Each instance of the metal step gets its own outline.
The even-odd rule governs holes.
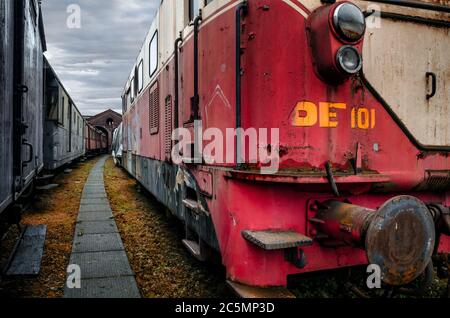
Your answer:
[[[48,175],[43,175],[36,178],[37,183],[40,185],[45,185],[49,183],[55,176],[55,175],[50,174]]]
[[[36,187],[36,190],[41,191],[47,191],[52,190],[60,186],[58,185],[60,184],[46,184],[48,185],[40,186]]]
[[[272,287],[264,288],[260,287],[250,286],[227,280],[227,284],[236,294],[238,296],[242,298],[256,298],[260,299],[269,298],[275,299],[288,298],[296,298],[290,291],[283,287]]]
[[[190,240],[184,239],[186,240],[182,240],[183,245],[187,248],[190,253],[198,260],[201,261],[205,261],[205,257],[202,255],[200,246],[197,242]]]
[[[182,201],[184,205],[188,208],[192,210],[197,211],[199,210],[199,206],[198,202],[190,199],[185,199]]]
[[[60,186],[57,184],[48,184],[48,185],[36,187],[36,190],[41,191],[49,191],[55,189]]]
[[[22,235],[17,243],[5,270],[6,276],[34,276],[39,274],[41,265],[41,262],[44,250],[45,240],[47,229],[47,225],[41,225],[37,226],[27,226]]]
[[[196,201],[190,199],[186,199],[182,201],[186,208],[198,213],[202,213],[201,212],[207,215],[209,215],[209,212],[205,210],[203,206]]]
[[[248,241],[265,250],[277,250],[293,248],[300,247],[309,246],[313,244],[313,239],[299,233],[292,231],[276,231],[272,230],[256,231],[244,230],[241,235]]]

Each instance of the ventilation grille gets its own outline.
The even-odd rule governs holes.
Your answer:
[[[153,134],[157,134],[159,130],[159,89],[158,82],[156,82],[152,87],[150,90],[149,103],[149,123],[150,133]]]
[[[172,98],[169,94],[166,99],[165,104],[165,153],[167,158],[170,158],[172,146],[172,142],[171,138],[172,132]]]
[[[445,171],[427,171],[426,174],[425,180],[418,186],[417,190],[419,191],[423,191],[427,190],[432,191],[445,191],[450,189],[450,171],[449,171],[443,170]]]
[[[450,189],[450,172],[448,171],[435,171],[431,172],[428,172],[428,177],[426,181],[429,190],[433,190],[437,191],[442,190],[446,190]]]

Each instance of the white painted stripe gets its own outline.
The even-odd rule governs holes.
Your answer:
[[[217,17],[239,5],[239,4],[243,2],[243,0],[239,0],[226,7],[212,16],[211,18],[206,17],[207,20],[205,24],[202,25],[206,25]]]
[[[298,12],[306,19],[308,18],[308,14],[302,9],[292,2],[293,1],[288,0],[284,0],[282,1],[291,7]]]
[[[205,22],[200,23],[200,30],[218,17],[232,9],[236,7],[245,0],[239,0],[226,7],[212,15],[213,16],[208,16],[204,17],[205,21]],[[188,33],[188,35],[182,40],[185,41],[189,41],[190,38],[193,37],[193,29],[192,27],[188,27],[182,32],[184,33]]]
[[[307,0],[299,1],[301,0],[297,0],[295,1],[299,3],[304,6],[303,7],[307,9],[311,12],[318,8],[318,7],[322,6],[322,4],[320,0]]]

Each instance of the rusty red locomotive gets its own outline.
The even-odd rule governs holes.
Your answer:
[[[380,266],[384,283],[393,286],[405,285],[419,277],[435,258],[450,251],[450,152],[448,69],[450,7],[432,1],[365,1],[343,2],[310,0],[252,1],[215,0],[211,1],[163,1],[123,92],[123,165],[137,180],[184,222],[186,229],[185,245],[198,259],[205,259],[209,250],[219,251],[231,285],[235,288],[286,286],[289,275],[369,264]],[[187,131],[193,138],[177,148],[180,134],[186,137]],[[213,160],[204,153],[210,148]],[[263,170],[275,164],[276,170]],[[220,154],[228,160],[218,160]]]

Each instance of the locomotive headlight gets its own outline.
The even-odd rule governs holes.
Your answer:
[[[366,27],[364,14],[362,12],[357,6],[351,3],[346,2],[336,7],[336,8],[333,14],[333,26],[337,34],[345,40],[351,42],[355,42],[359,40],[364,34]]]
[[[336,57],[337,63],[341,70],[349,74],[354,74],[360,71],[362,67],[362,58],[358,51],[355,47],[348,45],[341,47],[338,51]]]

